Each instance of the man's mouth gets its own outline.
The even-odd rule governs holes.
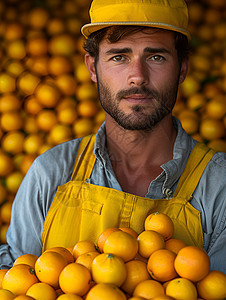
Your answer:
[[[129,95],[122,98],[131,103],[138,104],[144,104],[148,103],[154,98],[149,95],[141,94],[133,94]]]

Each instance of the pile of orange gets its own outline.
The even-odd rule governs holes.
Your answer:
[[[83,24],[88,22],[88,10],[91,0],[48,0],[44,1],[12,0],[1,0],[0,5],[0,226],[0,239],[1,243],[6,243],[6,232],[9,225],[12,203],[23,178],[36,157],[59,143],[97,131],[104,118],[104,113],[99,104],[96,85],[91,82],[89,73],[83,61],[84,52],[83,45],[84,40],[80,33],[80,29]],[[224,12],[225,0],[188,0],[188,4],[190,15],[190,31],[193,36],[192,43],[192,53],[189,73],[187,78],[181,87],[176,105],[172,113],[180,119],[185,130],[197,140],[203,141],[216,150],[226,151],[225,132],[226,123],[225,110],[225,79],[226,71],[224,42],[226,29]]]
[[[132,228],[108,228],[101,233],[95,243],[89,240],[80,241],[71,247],[53,247],[44,251],[39,257],[32,254],[25,254],[17,258],[11,268],[0,270],[0,298],[5,299],[68,300],[72,299],[97,300],[106,300],[147,299],[162,300],[166,299],[185,300],[223,300],[226,296],[226,275],[222,272],[210,269],[210,262],[209,257],[203,249],[193,246],[189,246],[180,240],[173,237],[174,231],[173,221],[165,214],[161,213],[152,213],[146,219],[143,232],[137,234]]]

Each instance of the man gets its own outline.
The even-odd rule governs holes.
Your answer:
[[[85,61],[92,80],[98,84],[100,101],[106,113],[106,121],[95,135],[70,141],[56,147],[38,157],[28,172],[18,192],[13,206],[11,223],[7,236],[8,245],[1,245],[1,267],[11,266],[15,258],[25,253],[40,255],[43,250],[55,246],[73,246],[78,240],[91,239],[95,242],[99,234],[108,227],[131,227],[138,233],[144,230],[144,221],[148,214],[155,211],[162,211],[172,218],[175,228],[175,237],[182,239],[189,245],[203,246],[210,256],[211,268],[225,272],[225,188],[225,153],[217,153],[198,143],[186,134],[179,121],[172,117],[171,112],[176,100],[178,87],[185,79],[188,67],[187,53],[189,34],[187,30],[187,9],[183,0],[162,1],[158,0],[94,0],[90,9],[91,23],[84,26],[81,31],[87,39]]]

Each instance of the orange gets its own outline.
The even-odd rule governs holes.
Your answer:
[[[68,73],[70,73],[73,69],[72,63],[70,57],[64,56],[55,55],[55,56],[50,57],[48,63],[48,69],[50,74],[57,76]]]
[[[197,79],[192,76],[192,74],[189,74],[186,78],[184,82],[181,85],[181,89],[182,93],[186,98],[198,92],[200,89],[201,84],[200,83]]]
[[[65,257],[68,263],[70,263],[74,262],[74,258],[72,254],[67,248],[58,246],[59,247],[53,247],[46,250],[45,252],[51,251],[56,252],[60,254]]]
[[[28,39],[27,43],[26,48],[28,55],[35,56],[42,56],[47,55],[48,47],[48,42],[46,38],[47,37],[35,37]]]
[[[196,111],[203,107],[206,103],[206,101],[205,96],[201,93],[196,93],[192,95],[187,99],[187,104],[188,108],[192,110],[196,110]]]
[[[13,159],[8,155],[5,153],[1,153],[0,151],[0,177],[4,177],[8,175],[13,171],[14,167]]]
[[[152,300],[174,300],[176,299],[166,295],[161,295],[159,296],[153,297]]]
[[[212,118],[217,119],[221,119],[226,113],[226,103],[225,99],[220,97],[217,97],[212,99],[207,103],[206,107],[206,111],[209,117]]]
[[[12,299],[16,300],[14,299],[19,300],[35,300],[35,298],[25,295],[22,295],[18,296]]]
[[[61,94],[58,88],[53,82],[48,81],[42,81],[37,87],[35,91],[35,94],[37,98],[41,105],[45,106],[43,107],[52,108],[56,106],[56,105],[59,101],[61,97]]]
[[[25,154],[22,158],[22,159],[20,167],[20,171],[21,171],[23,175],[25,175],[30,167],[34,161],[36,157],[36,155],[30,154]]]
[[[178,113],[178,117],[180,121],[181,120],[185,118],[192,118],[198,121],[199,117],[198,113],[196,111],[186,108],[182,110]]]
[[[79,101],[81,101],[94,100],[98,98],[98,92],[96,86],[92,83],[83,83],[77,87],[76,91],[76,95]]]
[[[73,131],[76,137],[81,137],[89,134],[93,132],[94,126],[94,121],[89,118],[80,118],[74,121],[76,122],[73,125]]]
[[[31,267],[25,264],[20,264],[14,266],[8,270],[8,271],[5,275],[2,282],[2,287],[3,289],[7,289],[13,293],[17,296],[18,295],[25,294],[30,287],[34,284],[38,282],[38,279],[35,274],[35,270]]]
[[[49,142],[53,144],[57,144],[62,143],[71,139],[72,137],[72,130],[70,126],[71,125],[64,124],[60,124],[56,123],[58,124],[54,125],[50,132],[49,137],[50,138]]]
[[[55,111],[54,110],[50,110],[44,109],[38,113],[36,121],[37,121],[38,128],[46,132],[49,132],[57,123],[57,116]]]
[[[29,113],[29,114],[36,115],[43,109],[43,107],[36,97],[33,95],[30,96],[25,99],[24,105],[25,111]]]
[[[2,224],[0,228],[0,239],[1,243],[5,244],[7,243],[6,236],[7,231],[9,226],[9,224]]]
[[[1,143],[2,149],[5,151],[14,155],[22,152],[23,150],[24,140],[25,134],[21,131],[11,131],[9,132],[3,136]]]
[[[74,110],[77,106],[76,100],[72,97],[70,96],[66,96],[65,98],[64,96],[58,104],[56,108],[57,112],[61,112],[59,111],[66,109],[70,109],[70,108]]]
[[[35,116],[29,115],[25,117],[25,119],[23,128],[26,133],[29,134],[38,133],[39,131],[39,130]]]
[[[37,260],[35,264],[35,271],[39,280],[50,285],[55,288],[59,288],[59,278],[60,274],[63,269],[68,263],[65,257],[60,254],[56,252],[49,251],[41,254],[41,255]]]
[[[0,96],[0,112],[6,112],[14,110],[17,110],[21,108],[22,102],[19,97],[19,96],[13,93],[5,93]]]
[[[10,111],[2,114],[1,119],[1,126],[4,131],[8,131],[19,130],[23,128],[24,121],[23,116],[21,111]]]
[[[205,277],[208,273],[210,268],[210,260],[208,255],[203,249],[193,246],[186,246],[179,251],[176,257],[174,265],[176,271],[179,275],[180,276],[188,279],[192,281],[199,281]]]
[[[165,242],[165,248],[174,252],[177,254],[181,248],[185,247],[186,245],[187,247],[186,243],[179,239],[173,238],[171,238]]]
[[[196,300],[197,298],[197,291],[195,285],[189,280],[185,278],[178,278],[171,280],[168,284],[166,288],[166,295],[170,296],[176,299],[191,300]]]
[[[89,240],[82,240],[84,241],[80,241],[75,244],[73,248],[73,255],[75,259],[79,258],[77,257],[85,253],[90,252],[97,251],[94,242],[93,242]]]
[[[73,96],[75,94],[76,90],[77,82],[75,78],[72,74],[61,74],[56,77],[56,83],[58,87],[62,93],[63,95],[68,96]]]
[[[57,116],[60,123],[68,125],[71,125],[76,121],[77,117],[77,109],[72,107],[65,107],[67,108],[60,109],[58,110],[58,114]]]
[[[97,283],[110,283],[115,285],[119,287],[122,285],[126,278],[127,274],[127,270],[124,262],[122,258],[118,256],[111,253],[102,253],[95,257],[92,263],[91,269],[92,271],[92,276],[93,280]]]
[[[89,252],[82,254],[79,256],[78,257],[75,262],[78,263],[82,264],[83,265],[88,268],[91,273],[91,266],[93,261],[95,257],[99,255],[99,252],[95,251],[91,252]]]
[[[11,93],[15,91],[16,89],[16,81],[14,77],[8,73],[6,72],[1,72],[0,77],[0,93]]]
[[[8,193],[6,188],[1,182],[0,180],[0,205],[7,199],[7,195]]]
[[[100,109],[95,117],[95,123],[96,125],[100,125],[104,122],[105,118],[105,111],[102,109]]]
[[[39,300],[54,300],[58,297],[57,296],[56,292],[54,288],[48,284],[46,283],[40,282],[31,286],[28,290],[26,294],[27,295],[34,298],[34,299]]]
[[[63,294],[58,297],[57,300],[82,300],[83,298],[77,295],[73,294],[66,293],[68,294]]]
[[[109,299],[114,300],[126,300],[127,298],[125,294],[116,286],[112,284],[102,283],[97,284],[91,288],[86,297],[86,300]]]
[[[15,260],[13,265],[24,264],[26,264],[32,267],[33,268],[35,267],[35,263],[38,258],[38,256],[33,254],[25,254],[20,256]]]
[[[44,76],[48,75],[48,66],[47,68],[49,58],[48,57],[47,55],[42,55],[44,56],[40,56],[34,57],[32,59],[32,66],[30,67],[32,71],[40,76]]]
[[[91,274],[89,270],[84,266],[78,263],[71,263],[66,266],[62,271],[59,278],[59,283],[61,290],[65,293],[73,293],[82,296],[89,290],[90,286],[91,278]]]
[[[65,31],[65,23],[63,19],[59,17],[54,17],[52,16],[49,20],[46,26],[46,29],[49,35],[61,34],[62,33]]]
[[[94,117],[97,113],[99,109],[98,106],[97,102],[93,100],[84,100],[79,103],[77,107],[78,113],[81,117]]]
[[[117,255],[123,259],[126,262],[130,260],[134,259],[138,251],[138,242],[136,238],[130,234],[126,232],[120,230],[118,231],[112,232],[107,238],[103,246],[103,252],[106,253],[111,253]]]
[[[165,242],[163,236],[159,233],[153,230],[145,230],[139,234],[137,238],[139,249],[138,248],[138,253],[143,257],[148,258],[154,251],[165,248]]]
[[[17,80],[17,86],[19,90],[27,96],[33,94],[40,81],[40,77],[35,74],[32,73],[28,71],[23,71],[25,72],[21,73]]]
[[[198,131],[199,127],[199,122],[196,118],[190,117],[180,117],[180,119],[179,119],[181,123],[183,128],[187,133],[187,134],[192,135],[196,133]]]
[[[37,154],[41,146],[43,145],[44,141],[43,137],[41,135],[34,133],[32,134],[30,134],[25,138],[24,143],[24,151],[29,154]]]
[[[28,18],[28,22],[29,26],[33,27],[34,28],[41,29],[45,27],[49,19],[49,13],[44,7],[38,6],[36,7],[35,5],[29,12]]]
[[[2,287],[2,281],[6,273],[9,269],[1,269],[0,272],[0,290]]]
[[[75,52],[76,48],[76,42],[73,36],[67,33],[61,33],[63,34],[54,35],[54,36],[50,38],[48,46],[49,46],[49,50],[50,54],[55,55],[70,56]]]
[[[3,300],[10,300],[15,299],[15,295],[10,291],[6,289],[0,289],[0,299]]]
[[[145,280],[139,283],[135,288],[133,294],[133,296],[137,296],[142,297],[146,299],[150,299],[156,296],[163,295],[164,293],[164,289],[162,285],[157,281],[151,279],[149,280]]]
[[[220,120],[208,118],[203,120],[200,125],[200,132],[203,138],[207,140],[212,140],[222,138],[225,134],[225,128],[223,122]]]
[[[120,227],[119,229],[130,234],[136,238],[138,237],[138,234],[131,228],[124,227]]]
[[[137,297],[139,296],[135,297],[137,296],[128,298],[130,300],[145,300],[145,298],[141,297]]]
[[[175,270],[174,266],[174,262],[176,257],[175,253],[169,250],[165,249],[160,249],[151,254],[151,255],[148,260],[147,265],[148,272],[149,272],[153,279],[157,280],[162,282],[170,280],[178,276]]]
[[[125,264],[126,266],[127,271],[127,275],[126,279],[120,288],[130,295],[132,295],[133,292],[138,283],[139,283],[145,280],[151,279],[151,278],[147,270],[147,265],[145,262],[138,260],[131,260]]]
[[[84,62],[82,62],[78,64],[75,67],[75,76],[79,82],[90,82],[90,75],[88,70]]]
[[[16,60],[20,60],[24,59],[26,55],[26,51],[25,42],[21,39],[16,39],[11,41],[10,41],[7,46],[7,54],[8,58],[14,59]]]
[[[106,229],[99,235],[99,236],[97,240],[97,246],[99,251],[102,252],[103,252],[103,247],[106,240],[111,233],[120,230],[117,228],[111,227]]]
[[[214,300],[219,299],[217,300],[222,300],[226,298],[226,275],[222,272],[215,270],[211,270],[206,277],[205,277],[200,281],[197,284],[197,290],[200,297],[205,299],[208,300]]]
[[[174,226],[173,222],[170,217],[163,213],[157,212],[153,213],[151,213],[145,220],[145,225],[144,223],[145,230],[153,230],[158,232],[163,236],[165,240],[167,240],[173,236],[174,230]]]
[[[7,24],[5,30],[4,38],[8,40],[20,39],[21,38],[24,36],[24,28],[22,24],[16,21],[12,21]]]
[[[5,223],[9,224],[10,222],[11,217],[12,203],[11,201],[7,201],[3,203],[0,209],[0,218],[3,223]]]

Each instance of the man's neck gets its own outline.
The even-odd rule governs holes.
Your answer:
[[[174,128],[171,115],[167,115],[152,131],[138,131],[126,130],[121,127],[112,120],[110,116],[107,116],[106,121],[107,145],[110,158],[113,164],[122,163],[127,165],[131,167],[132,169],[146,165],[152,165],[159,166],[169,160],[173,158],[173,148],[176,137],[176,129]]]

